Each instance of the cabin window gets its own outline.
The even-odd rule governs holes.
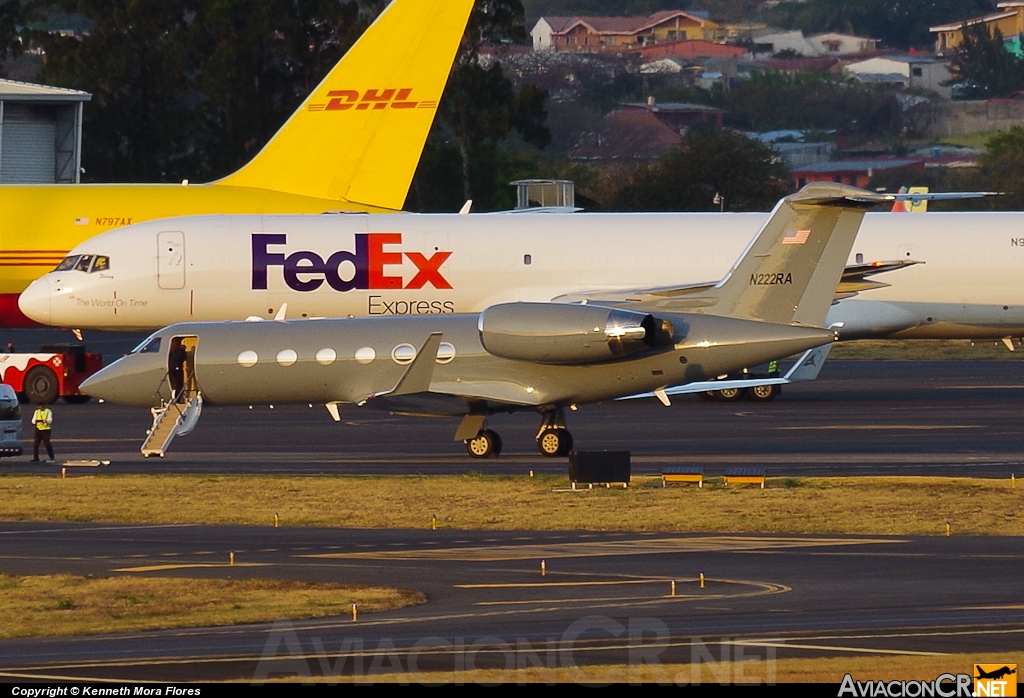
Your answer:
[[[77,263],[74,268],[76,271],[80,271],[88,273],[90,267],[94,257],[93,255],[82,255]]]
[[[857,253],[855,259],[856,263],[859,264],[863,264],[864,260],[864,256],[863,253]]]
[[[528,254],[524,254],[523,261],[524,265],[531,265],[532,263],[532,255]]]

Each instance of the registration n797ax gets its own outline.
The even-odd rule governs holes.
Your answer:
[[[877,204],[882,197],[840,184],[812,184],[779,202],[766,223],[727,276],[715,286],[692,292],[683,310],[663,306],[664,299],[607,301],[600,304],[516,303],[493,305],[481,313],[403,317],[175,324],[157,332],[132,353],[95,374],[81,386],[89,394],[115,402],[152,406],[159,391],[163,404],[143,452],[162,454],[173,435],[191,427],[203,399],[210,404],[321,402],[334,407],[347,403],[405,413],[463,417],[454,438],[465,441],[470,454],[480,458],[500,451],[500,438],[484,424],[491,413],[527,409],[541,412],[538,446],[545,455],[564,455],[573,443],[563,420],[565,407],[652,391],[665,399],[665,389],[703,380],[830,343],[836,335],[822,326],[866,207]]]

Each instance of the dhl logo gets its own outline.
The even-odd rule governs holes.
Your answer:
[[[326,94],[330,99],[325,103],[309,103],[308,111],[314,111],[379,110],[390,108],[402,110],[407,109],[436,109],[438,101],[414,101],[409,99],[412,93],[413,88],[403,88],[399,89],[368,89],[361,95],[357,90],[331,90]]]

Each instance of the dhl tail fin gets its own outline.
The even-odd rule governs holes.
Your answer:
[[[912,200],[897,199],[892,207],[891,212],[899,212],[922,213],[927,212],[928,204],[928,199]],[[910,194],[922,194],[930,192],[928,187],[909,187],[900,187],[899,192],[901,194],[909,193]]]
[[[767,221],[728,275],[705,295],[718,300],[708,313],[787,324],[794,323],[822,326],[866,210],[891,198],[846,185],[826,183],[813,183],[780,201]]]
[[[233,174],[214,184],[258,188],[398,210],[402,208],[469,17],[474,0],[394,0],[253,160]]]

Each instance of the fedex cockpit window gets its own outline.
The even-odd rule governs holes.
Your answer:
[[[154,353],[159,352],[161,344],[161,337],[157,336],[151,336],[142,341],[136,348],[132,350],[131,354],[148,353]]]
[[[87,273],[92,273],[106,271],[110,269],[110,264],[109,257],[104,255],[73,255],[67,257],[53,270],[57,272],[66,271],[81,271]]]

